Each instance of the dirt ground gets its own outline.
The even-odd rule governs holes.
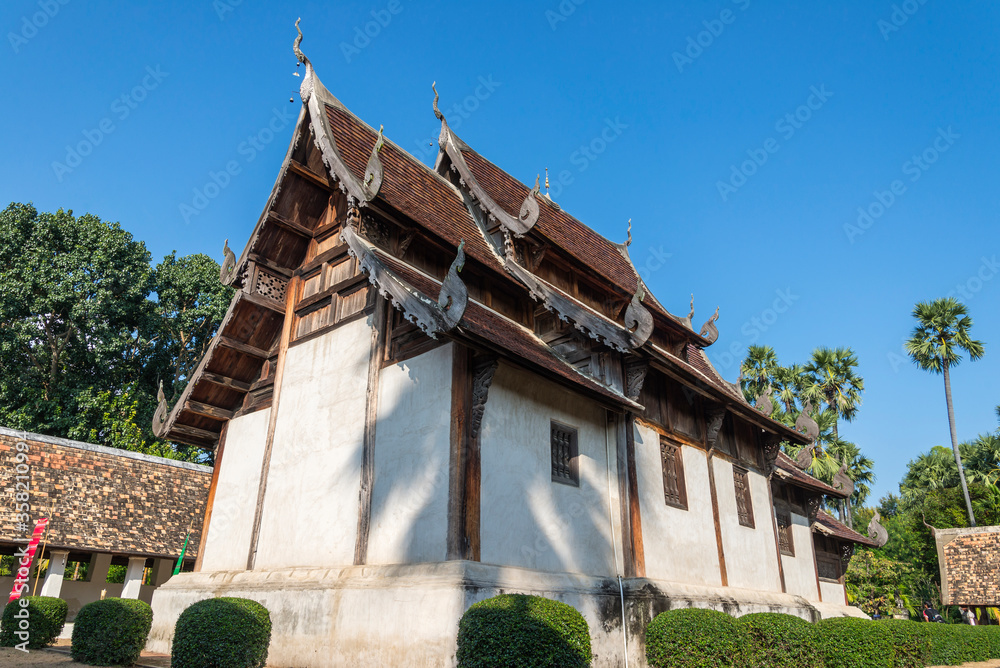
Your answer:
[[[11,648],[0,648],[0,668],[19,668],[23,666],[35,668],[89,668],[82,664],[73,661],[67,652],[62,652],[51,650],[32,650],[27,653]],[[170,661],[168,657],[144,657],[137,666],[152,668],[169,668]]]

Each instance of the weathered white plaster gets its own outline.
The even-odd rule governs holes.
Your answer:
[[[721,458],[713,458],[720,522],[729,586],[766,591],[781,591],[777,552],[772,519],[773,511],[769,491],[769,483],[765,477],[752,471],[748,472],[755,527],[752,529],[739,524],[733,475],[733,464]]]
[[[536,375],[501,362],[496,372],[486,406],[481,432],[481,559],[484,563],[518,566],[547,571],[610,575],[616,574],[615,551],[620,565],[620,512],[613,427],[608,425],[606,411],[597,404]],[[578,429],[580,487],[575,487],[551,481],[550,425],[553,420]],[[609,519],[608,451],[610,446],[611,506]],[[611,521],[615,522],[615,538],[611,532]]]
[[[813,545],[812,534],[807,518],[794,513],[790,513],[793,545],[796,556],[782,555],[782,561],[783,571],[787,593],[800,596],[814,602],[819,600],[819,594],[813,552]]]
[[[263,456],[270,413],[270,408],[230,420],[227,430],[226,444],[219,470],[219,474],[201,567],[202,571],[236,570],[246,568]]]
[[[353,563],[357,531],[362,452],[371,327],[371,316],[345,324],[308,342],[290,347],[287,353],[254,570],[264,570],[303,566],[333,566]]]
[[[451,389],[453,343],[382,369],[379,387],[379,402],[374,455],[374,480],[367,564],[395,564],[446,560],[446,549],[449,473]]]
[[[59,598],[69,551],[54,550],[49,552],[48,566],[40,594],[41,596],[54,597]]]
[[[348,567],[333,569],[292,569],[267,572],[185,573],[175,577],[153,594],[153,626],[146,649],[167,654],[178,615],[195,601],[218,596],[237,596],[257,600],[270,610],[273,627],[268,664],[277,667],[316,668],[367,666],[392,666],[396,668],[454,668],[458,620],[470,604],[501,593],[529,593],[560,600],[578,609],[589,624],[595,668],[622,668],[625,654],[622,630],[622,608],[617,579],[564,573],[549,573],[463,561],[430,564]],[[645,666],[644,629],[653,616],[668,609],[694,607],[717,609],[735,616],[756,612],[783,612],[811,620],[820,619],[819,609],[801,598],[781,593],[675,583],[633,577],[623,581],[629,666]],[[823,616],[860,615],[857,609],[823,604]]]
[[[81,608],[87,604],[100,599],[101,592],[106,590],[106,597],[122,598],[123,583],[108,583],[103,576],[99,581],[80,581],[64,580],[60,588],[59,597],[66,601],[68,606],[67,621],[72,622]],[[155,586],[142,585],[139,590],[138,599],[150,603]],[[0,577],[0,589],[7,595],[13,587],[14,577]],[[5,598],[0,601],[0,616],[6,602]],[[30,594],[30,588],[24,592],[26,596]],[[38,595],[43,595],[39,584]]]
[[[845,590],[843,585],[836,582],[820,579],[820,585],[822,596],[822,602],[827,604],[844,605],[845,600]]]
[[[143,557],[131,557],[128,561],[125,578],[120,598],[137,599],[141,590],[146,558]]]
[[[682,456],[688,503],[688,510],[683,510],[667,505],[664,500],[663,481],[659,434],[653,429],[637,424],[635,428],[635,451],[646,573],[649,578],[703,585],[722,585],[709,484],[707,459],[705,451],[682,445]]]

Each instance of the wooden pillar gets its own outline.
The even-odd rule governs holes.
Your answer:
[[[479,543],[478,521],[479,517],[478,508],[472,517],[467,517],[468,495],[471,487],[476,493],[478,501],[479,481],[471,481],[467,484],[468,475],[478,475],[478,452],[474,462],[467,461],[471,458],[468,423],[471,399],[471,355],[469,349],[458,343],[453,343],[451,391],[448,525],[446,555],[447,560],[465,559],[472,551],[468,534],[470,529],[475,533],[477,558]]]
[[[274,436],[279,409],[285,364],[294,318],[294,306],[301,281],[300,277],[294,276],[289,280],[286,290],[285,314],[280,338],[268,427],[267,431],[253,525],[247,562],[247,570],[252,570],[257,552],[264,500],[265,496]]]
[[[374,456],[379,394],[379,383],[384,355],[388,314],[387,301],[375,291],[375,307],[370,338],[370,351],[367,381],[365,421],[364,425],[358,524],[354,562],[356,566],[366,564],[370,525],[372,496],[372,489],[374,481]]]
[[[728,586],[728,577],[722,533],[713,459],[714,459],[714,448],[710,448],[706,456],[708,466],[709,484],[717,546],[721,580],[722,586]]]
[[[196,560],[193,571],[197,572],[201,570],[214,503],[225,447],[226,436],[228,431],[229,420],[223,426],[220,436],[219,444],[216,451],[212,475],[203,522]]]
[[[776,517],[776,510],[774,502],[773,489],[769,478],[764,479],[768,487],[770,507],[770,513],[772,521],[772,526],[774,534],[774,539],[780,583],[782,593],[787,593],[785,577],[783,571],[782,554],[780,548],[780,542]],[[789,531],[792,530],[790,524]],[[788,517],[791,518],[790,512]]]
[[[644,550],[642,532],[635,454],[635,415],[628,411],[625,415],[625,433],[628,498],[630,529],[630,542],[632,570],[632,577],[645,577]]]
[[[622,415],[614,415],[616,435],[616,450],[621,531],[621,542],[623,550],[624,577],[635,577],[635,566],[633,546],[633,534],[631,524],[631,511],[628,476],[628,451],[626,431],[627,423]]]

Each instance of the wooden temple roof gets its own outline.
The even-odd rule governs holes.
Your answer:
[[[641,358],[667,368],[707,396],[780,439],[804,443],[806,437],[750,407],[737,385],[724,381],[703,352],[719,336],[712,317],[698,334],[688,318],[674,317],[650,294],[629,258],[627,244],[613,243],[565,212],[555,204],[480,155],[455,136],[434,104],[442,129],[437,169],[429,168],[354,115],[324,87],[296,41],[295,51],[307,70],[302,85],[303,106],[278,178],[251,236],[238,259],[227,247],[221,280],[239,288],[210,348],[171,411],[163,399],[154,418],[154,430],[161,438],[212,448],[227,421],[249,405],[262,408],[274,381],[273,369],[282,327],[292,308],[285,292],[292,277],[313,271],[324,261],[346,251],[357,258],[361,269],[384,296],[389,292],[374,267],[377,263],[397,294],[393,304],[430,336],[454,339],[495,352],[622,411],[642,411],[636,396],[572,364],[536,333],[465,290],[455,264],[447,277],[406,253],[414,237],[441,256],[465,258],[463,277],[503,288],[521,302],[538,302],[579,336],[634,359]],[[546,252],[585,277],[603,297],[586,299],[536,272]],[[360,214],[348,215],[349,210],[388,221],[405,241],[371,240]],[[436,303],[443,286],[461,291],[461,306],[450,311]],[[332,238],[338,242],[314,256],[317,240]]]
[[[843,541],[865,545],[871,547],[879,547],[878,543],[874,540],[855,531],[837,520],[824,510],[818,510],[814,524],[814,531],[836,538]]]

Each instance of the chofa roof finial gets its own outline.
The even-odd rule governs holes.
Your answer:
[[[549,180],[548,167],[545,167],[545,172],[546,176],[545,181],[545,187],[546,191],[545,196],[551,200],[551,198],[549,194],[550,184]]]
[[[628,247],[632,244],[632,223],[630,217],[627,224],[627,239],[624,245]]]
[[[298,34],[293,44],[293,50],[299,63],[309,64],[309,60],[299,48],[303,38],[303,34],[299,26],[301,18],[298,18],[294,24]]]
[[[445,120],[444,116],[440,110],[438,105],[439,101],[439,95],[436,89],[436,80],[432,84],[432,89],[434,92],[433,110],[436,117],[440,122]]]

